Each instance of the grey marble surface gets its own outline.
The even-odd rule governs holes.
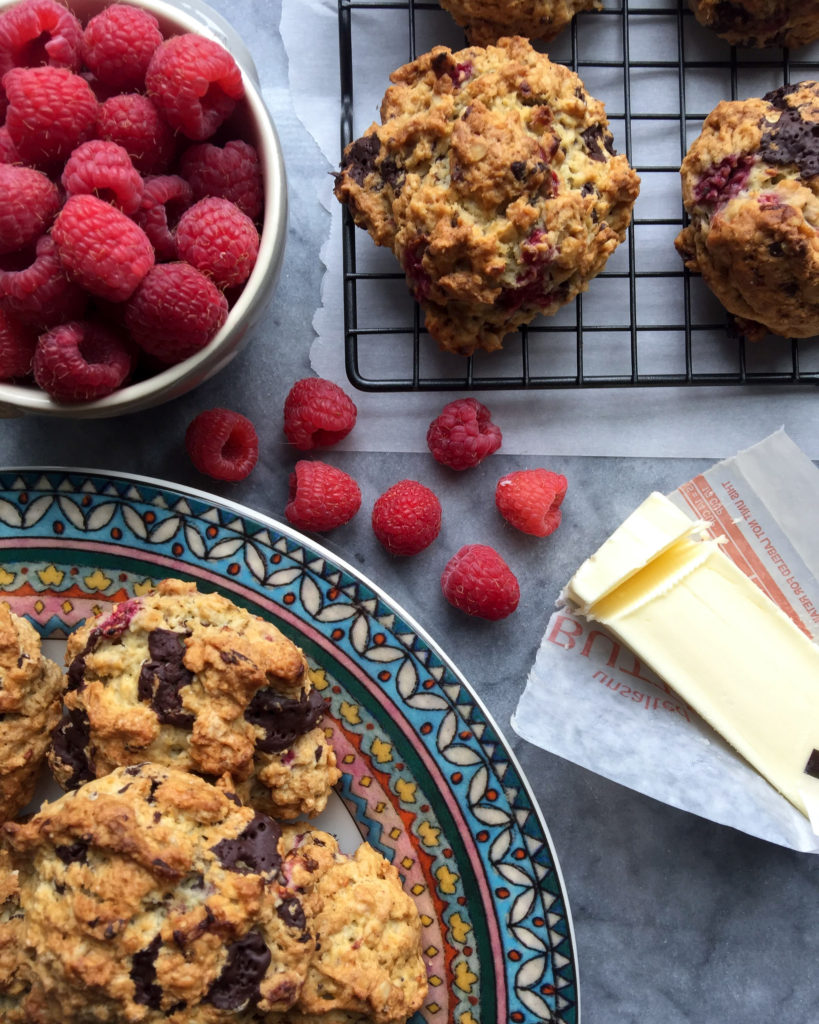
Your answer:
[[[322,539],[324,543],[373,579],[433,636],[480,694],[519,758],[543,810],[563,872],[575,925],[583,1024],[742,1024],[772,1020],[808,1024],[819,1019],[819,929],[815,928],[819,860],[756,840],[644,798],[519,740],[508,725],[558,591],[578,563],[651,489],[669,490],[707,464],[703,461],[551,457],[546,431],[540,460],[497,454],[470,474],[451,474],[427,456],[329,452],[322,456],[353,474],[361,484],[365,505],[356,520]],[[330,169],[295,116],[288,96],[286,59],[277,30],[279,7],[277,0],[211,0],[244,35],[256,61],[279,130],[290,177],[291,216],[282,278],[272,306],[245,349],[220,376],[171,404],[143,413],[106,421],[9,420],[0,422],[0,462],[5,465],[77,466],[143,474],[216,492],[273,517],[282,517],[289,473],[297,456],[281,436],[281,403],[293,380],[310,373],[311,316],[318,303],[321,274],[318,247],[325,234],[327,216],[315,199],[316,189]],[[495,545],[520,575],[521,607],[509,620],[489,626],[452,610],[440,596],[439,575],[445,560],[462,544],[475,540]],[[215,405],[233,406],[251,417],[259,430],[262,456],[251,478],[237,485],[219,485],[193,471],[183,449],[184,428],[197,412]],[[445,522],[439,541],[416,559],[393,560],[381,550],[370,531],[368,511],[377,495],[402,476],[423,480],[440,495]],[[493,508],[494,483],[503,472],[536,464],[565,473],[570,482],[562,527],[551,539],[535,540],[506,529]]]

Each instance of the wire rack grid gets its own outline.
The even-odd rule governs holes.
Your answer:
[[[754,343],[737,334],[732,320],[699,279],[684,268],[672,241],[685,222],[679,183],[679,164],[710,110],[720,100],[759,95],[782,84],[817,76],[819,47],[800,49],[798,57],[781,48],[755,51],[733,48],[695,22],[685,0],[605,0],[604,10],[580,14],[548,49],[549,57],[576,70],[592,94],[604,101],[615,142],[640,174],[642,184],[627,237],[586,292],[550,318],[540,318],[506,338],[502,352],[465,357],[441,352],[423,327],[423,318],[391,253],[378,251],[344,208],[342,229],[345,354],[347,376],[354,386],[365,391],[513,390],[679,386],[819,384],[819,339],[768,338]],[[467,42],[435,0],[338,0],[342,148],[365,131],[384,93],[387,71],[375,94],[374,77],[363,73],[382,52],[384,38],[404,63],[439,42],[458,48]]]

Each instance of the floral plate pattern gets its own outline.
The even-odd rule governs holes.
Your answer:
[[[430,985],[428,998],[412,1024],[579,1024],[577,970],[571,921],[559,868],[542,816],[511,752],[474,692],[428,636],[368,580],[324,549],[288,527],[221,498],[147,478],[60,469],[21,469],[0,472],[0,599],[31,620],[45,638],[62,638],[91,612],[149,589],[163,576],[192,579],[204,590],[216,590],[272,621],[306,651],[315,681],[332,700],[326,725],[344,773],[337,792],[360,834],[395,864],[421,911]]]

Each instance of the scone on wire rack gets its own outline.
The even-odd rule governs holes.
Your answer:
[[[469,43],[483,45],[496,42],[501,37],[518,35],[533,39],[549,41],[555,38],[572,20],[578,12],[602,9],[602,0],[439,0],[441,5],[464,30]]]
[[[381,105],[381,120],[345,149],[334,192],[378,244],[392,249],[401,264],[411,292],[424,311],[426,328],[444,349],[463,354],[500,348],[505,335],[542,314],[552,314],[584,290],[625,236],[640,181],[624,155],[615,155],[603,104],[589,95],[577,74],[540,53],[523,37],[508,37],[491,46],[455,51],[440,45],[395,71]]]
[[[174,579],[161,581],[155,589],[93,616],[69,636],[66,657],[68,683],[64,716],[54,733],[49,759],[58,783],[69,789],[118,767],[148,760],[216,779],[228,772],[242,798],[257,808],[283,820],[321,812],[339,775],[333,750],[321,724],[329,702],[314,685],[303,652],[270,623],[217,594],[199,592],[194,584]]]
[[[739,320],[739,328],[749,337],[760,337],[767,332],[788,337],[809,337],[819,333],[819,84],[814,80],[781,87],[761,98],[721,102],[706,118],[700,136],[693,142],[681,166],[683,200],[690,222],[676,238],[676,247],[690,270],[698,272],[722,304]]]
[[[32,798],[40,771],[45,759],[51,733],[60,718],[61,699],[65,685],[65,677],[59,666],[42,653],[39,634],[27,620],[10,611],[7,605],[0,603],[0,822],[13,818]]]
[[[690,0],[691,7],[698,21],[706,27],[711,29],[732,45],[756,48],[775,46],[793,48],[802,46],[819,38],[819,2],[815,0],[723,0]]]

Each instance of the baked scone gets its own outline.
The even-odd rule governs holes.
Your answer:
[[[768,332],[784,336],[809,337],[819,332],[819,83],[808,81],[779,88],[761,98],[722,102],[706,117],[701,134],[692,144],[681,166],[683,201],[691,223],[677,236],[676,245],[688,268],[699,273],[727,310],[744,321],[743,329],[750,337]]]
[[[449,12],[457,23],[463,28],[470,43],[484,45],[496,42],[501,37],[516,35],[548,41],[554,39],[571,21],[577,12],[602,9],[602,0],[439,0],[441,6]]]
[[[378,244],[392,248],[424,313],[427,329],[443,348],[463,354],[500,348],[503,336],[542,313],[551,314],[584,290],[625,236],[640,180],[623,155],[615,155],[603,104],[589,95],[577,75],[534,49],[520,36],[500,39],[496,46],[472,47],[455,52],[441,45],[395,71],[381,105],[381,121],[345,149],[334,192]]]
[[[59,666],[42,654],[40,636],[27,620],[11,612],[7,605],[0,603],[0,822],[12,818],[32,799],[40,769],[45,758],[51,733],[60,718],[60,701],[65,685],[65,678]]]
[[[197,773],[215,780],[228,772],[242,798],[260,810],[282,819],[321,812],[339,775],[335,755],[320,724],[329,703],[312,683],[303,652],[271,624],[215,593],[200,593],[192,583],[165,579],[153,590],[91,618],[69,636],[66,654],[68,682],[63,720],[55,731],[49,757],[56,779],[67,789],[120,766],[149,761]]]
[[[733,45],[759,48],[771,46],[798,47],[819,39],[819,2],[815,0],[723,0],[690,0],[692,10],[700,23],[709,28]]]

